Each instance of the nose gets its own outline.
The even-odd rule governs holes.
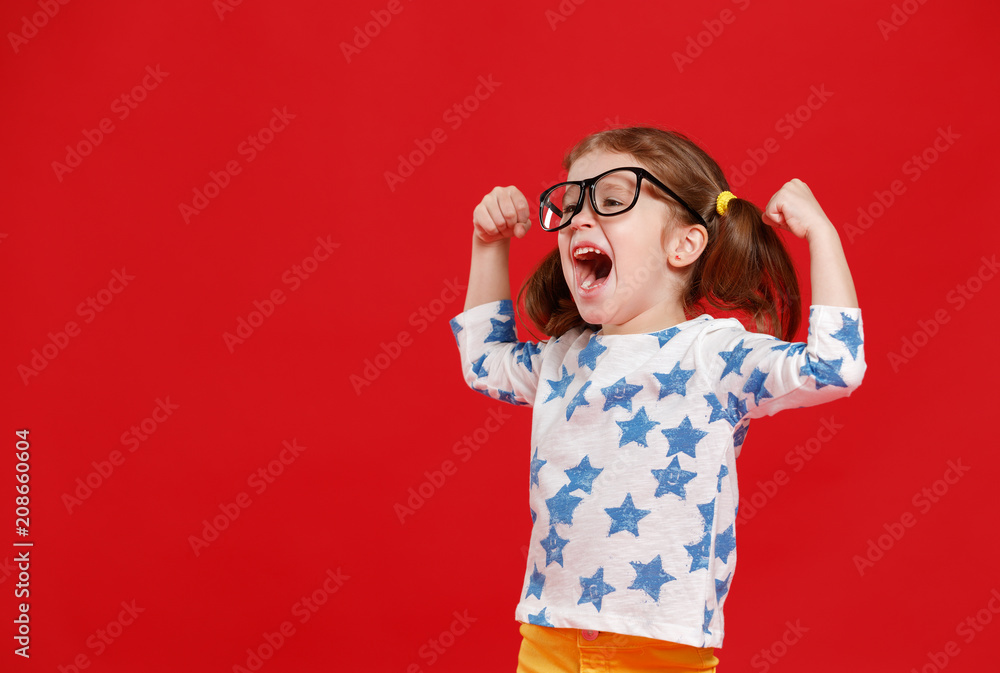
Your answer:
[[[583,195],[582,203],[579,210],[575,213],[568,228],[571,229],[579,229],[583,227],[590,227],[596,224],[596,214],[592,207],[590,200],[589,187]]]

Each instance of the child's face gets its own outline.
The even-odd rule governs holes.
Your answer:
[[[672,227],[673,214],[665,199],[653,185],[642,180],[639,199],[633,208],[625,213],[609,217],[596,214],[591,206],[589,193],[569,226],[558,231],[558,242],[564,275],[580,314],[588,323],[603,325],[605,333],[650,332],[665,328],[663,322],[677,315],[680,288],[676,272],[669,265],[662,241],[665,228]],[[567,179],[571,181],[587,179],[615,168],[643,165],[629,155],[597,150],[580,157],[571,167]],[[584,247],[595,248],[599,253],[579,252]]]

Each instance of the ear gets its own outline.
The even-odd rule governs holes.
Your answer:
[[[679,224],[674,226],[665,249],[668,255],[667,260],[670,266],[680,269],[690,265],[696,261],[705,249],[707,242],[707,228],[700,224]]]

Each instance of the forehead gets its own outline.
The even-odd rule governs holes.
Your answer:
[[[578,158],[570,167],[567,180],[574,181],[590,178],[615,168],[624,167],[643,167],[641,163],[629,154],[620,153],[603,150],[593,150]]]

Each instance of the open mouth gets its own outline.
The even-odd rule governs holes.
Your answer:
[[[573,251],[577,283],[579,288],[584,291],[596,290],[604,285],[611,271],[613,264],[609,256],[599,249],[589,246],[582,246]]]

